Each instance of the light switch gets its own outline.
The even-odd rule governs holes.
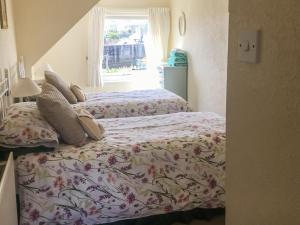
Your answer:
[[[248,31],[242,31],[240,34],[238,46],[239,51],[238,54],[239,59],[241,62],[250,63],[256,63],[258,62],[257,57],[258,59],[258,31],[256,30],[250,30]]]

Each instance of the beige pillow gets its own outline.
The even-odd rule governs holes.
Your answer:
[[[77,113],[79,121],[82,127],[88,135],[91,138],[95,140],[101,140],[104,136],[105,131],[103,126],[102,125],[97,123],[97,122],[91,114],[87,111],[83,109],[79,109],[78,111],[77,109]]]
[[[73,93],[76,97],[78,102],[85,102],[86,100],[86,96],[82,89],[77,85],[71,84],[70,88]]]
[[[42,88],[42,92],[37,98],[37,105],[40,112],[43,117],[47,120],[49,124],[53,126],[60,135],[63,141],[67,144],[81,146],[86,142],[86,136],[84,131],[80,124],[76,113],[68,102],[62,94],[52,85],[48,83],[44,83]]]
[[[45,77],[46,81],[58,89],[62,94],[68,101],[68,102],[72,104],[76,104],[77,103],[77,99],[76,97],[71,90],[69,86],[60,76],[53,72],[49,71],[45,71]]]

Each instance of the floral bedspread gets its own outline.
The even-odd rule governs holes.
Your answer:
[[[19,192],[21,201],[21,225],[59,224],[87,224],[103,224],[126,219],[137,218],[177,211],[183,211],[198,208],[211,208],[224,207],[225,149],[225,120],[214,113],[176,113],[171,116],[167,115],[116,119],[110,119],[98,120],[106,129],[105,139],[97,142],[92,141],[83,147],[61,146],[51,153],[28,154],[17,159],[16,166]]]
[[[51,148],[57,147],[59,143],[58,139],[58,135],[54,129],[43,118],[37,108],[35,103],[22,102],[22,103],[13,104],[8,108],[6,117],[0,123],[0,146],[8,148],[29,147],[45,146]]]
[[[185,100],[178,96],[166,90],[162,89],[157,89],[153,90],[143,90],[127,92],[98,93],[93,93],[87,94],[87,101],[85,102],[74,105],[75,108],[84,108],[88,110],[96,119],[111,118],[133,117],[140,116],[160,115],[180,112],[184,112],[191,111],[188,106],[188,104]]]

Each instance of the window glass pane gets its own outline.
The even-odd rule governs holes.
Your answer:
[[[104,58],[102,66],[105,75],[134,75],[142,72],[147,69],[147,61],[145,49],[145,42],[146,36],[148,32],[148,20],[126,19],[105,19],[105,35]]]

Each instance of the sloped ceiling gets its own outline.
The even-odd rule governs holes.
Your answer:
[[[26,67],[27,76],[30,76],[30,67],[55,44],[65,33],[69,31],[71,27],[77,23],[99,0],[14,0],[13,4],[14,6],[14,11],[16,35],[17,48],[19,56],[24,56]]]

